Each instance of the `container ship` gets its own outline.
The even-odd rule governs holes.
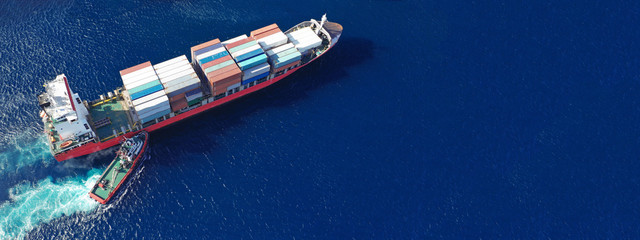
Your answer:
[[[185,54],[157,64],[147,62],[119,71],[124,85],[90,102],[82,100],[78,94],[73,92],[65,75],[61,74],[44,85],[45,91],[38,96],[40,111],[51,152],[58,162],[86,155],[112,147],[142,131],[152,132],[264,88],[281,80],[323,55],[339,41],[343,28],[339,23],[327,21],[325,14],[320,21],[312,19],[298,24],[284,32],[275,23],[250,32],[249,37],[245,34],[223,41],[216,39],[191,47],[190,63]]]

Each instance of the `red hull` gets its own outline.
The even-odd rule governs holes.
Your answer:
[[[91,192],[89,193],[90,197],[102,204],[106,204],[115,194],[118,190],[121,185],[125,182],[130,174],[135,171],[135,169],[139,160],[143,155],[149,140],[148,132],[143,145],[143,146],[138,155],[134,161],[132,166],[125,176],[106,199],[103,199],[96,195]]]
[[[95,143],[88,143],[82,146],[54,155],[55,159],[58,161],[62,161],[86,155],[112,147],[122,142],[123,140],[123,135],[129,138],[135,135],[142,130],[149,132],[157,130],[175,123],[200,113],[239,98],[264,88],[279,81],[293,73],[299,69],[314,61],[331,49],[330,47],[323,53],[305,64],[291,70],[282,75],[256,85],[252,87],[231,95],[196,108],[156,124],[150,126],[138,131],[126,133],[126,134],[113,138],[105,142]]]

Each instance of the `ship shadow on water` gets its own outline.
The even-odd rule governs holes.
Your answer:
[[[339,81],[349,76],[348,69],[366,62],[374,57],[373,53],[375,48],[373,41],[365,38],[349,37],[343,36],[335,47],[324,55],[286,78],[266,88],[183,121],[174,125],[153,132],[150,141],[166,147],[152,149],[150,154],[158,157],[152,164],[175,165],[180,165],[184,162],[162,160],[159,156],[164,156],[183,153],[196,154],[215,151],[219,146],[215,139],[211,139],[212,136],[222,136],[226,129],[245,124],[244,118],[260,110],[276,107],[286,107],[307,97],[315,90],[325,85]],[[206,140],[207,149],[201,148]]]

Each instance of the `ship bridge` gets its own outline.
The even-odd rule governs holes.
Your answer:
[[[61,150],[64,148],[70,148],[91,141],[95,135],[89,124],[87,119],[88,111],[78,94],[72,92],[68,84],[67,77],[63,74],[57,76],[55,79],[45,84],[45,92],[38,96],[40,107],[44,110],[41,113],[51,144],[52,149],[57,150]],[[62,143],[69,142],[66,144]]]

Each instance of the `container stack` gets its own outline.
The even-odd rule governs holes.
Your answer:
[[[273,68],[272,72],[277,73],[299,64],[301,60],[301,53],[296,49],[292,43],[289,43],[272,49],[266,52],[269,57],[269,61]]]
[[[251,36],[258,41],[265,50],[269,50],[266,53],[274,73],[281,71],[297,64],[300,62],[301,56],[294,47],[294,45],[288,42],[287,36],[280,30],[276,24],[273,24],[251,32]]]
[[[186,97],[187,92],[201,92],[200,81],[197,75],[185,55],[183,55],[157,64],[153,66],[158,76],[160,81],[164,87],[164,91],[169,99],[172,112],[178,111],[189,106]]]
[[[288,42],[288,38],[279,28],[275,23],[270,25],[251,32],[251,37],[256,40],[265,51],[284,44]]]
[[[150,62],[146,62],[121,71],[120,72],[126,91],[124,93],[131,103],[138,116],[138,118],[143,124],[150,121],[163,116],[169,114],[171,110],[169,104],[169,100],[163,90],[164,88]]]
[[[308,54],[311,49],[318,47],[322,44],[322,41],[318,35],[309,27],[304,27],[291,32],[286,35],[292,43],[293,43],[300,53],[304,55]]]
[[[217,39],[192,47],[191,49],[193,60],[197,67],[196,68],[208,81],[209,88],[213,97],[226,93],[228,87],[240,83],[241,81],[242,72],[233,59],[227,50],[218,39]]]
[[[269,64],[267,62],[267,58],[261,46],[252,38],[248,38],[244,35],[224,42],[223,44],[239,67],[244,72],[240,84],[236,83],[228,88],[231,89],[238,87],[241,85],[245,85],[267,76],[270,68]]]

